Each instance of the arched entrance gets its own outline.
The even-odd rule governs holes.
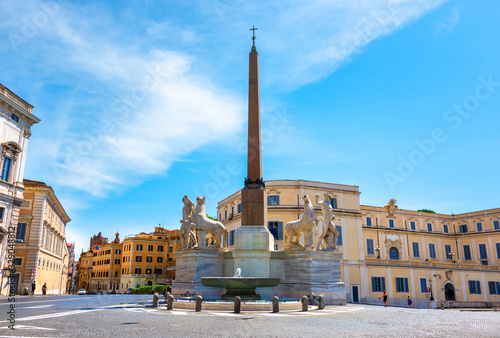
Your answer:
[[[447,283],[444,286],[445,301],[454,301],[456,300],[455,293],[455,289],[452,283]]]
[[[152,281],[148,281],[147,284],[148,286],[152,286]]]

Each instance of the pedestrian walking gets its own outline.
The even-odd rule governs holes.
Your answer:
[[[379,298],[380,299],[378,300],[383,299],[384,307],[388,306],[387,305],[387,299],[388,297],[385,291],[384,290],[383,296]]]
[[[35,279],[32,283],[32,290],[31,295],[34,295],[36,288],[36,282]]]
[[[46,295],[47,289],[46,283],[44,283],[42,287],[42,294],[45,295]]]
[[[412,308],[412,301],[410,296],[408,296],[408,300],[407,298],[409,308]]]

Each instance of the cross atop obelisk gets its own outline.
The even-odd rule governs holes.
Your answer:
[[[245,180],[245,187],[242,191],[242,225],[266,225],[266,205],[264,185],[262,174],[261,132],[260,117],[260,101],[259,80],[258,55],[255,45],[255,31],[258,28],[252,27],[253,35],[252,37],[253,45],[249,57],[249,81],[248,104],[248,142],[247,165],[247,176]]]

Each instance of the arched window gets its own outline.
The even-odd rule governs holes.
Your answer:
[[[393,247],[391,247],[389,251],[389,256],[390,260],[399,260],[399,253],[397,248]]]

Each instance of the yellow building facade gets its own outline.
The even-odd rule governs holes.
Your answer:
[[[455,215],[446,215],[384,207],[360,206],[359,187],[353,186],[296,180],[266,181],[267,205],[267,225],[274,238],[274,250],[282,250],[284,243],[284,227],[286,223],[301,218],[303,210],[302,196],[307,194],[314,206],[318,218],[322,216],[319,200],[330,201],[336,217],[334,221],[340,234],[336,247],[343,252],[342,275],[348,302],[379,303],[384,290],[388,295],[390,305],[407,305],[408,295],[417,307],[440,306],[442,301],[445,306],[486,306],[500,301],[500,208]],[[234,242],[234,234],[241,224],[241,190],[218,203],[218,218],[228,227],[228,237],[223,242],[230,250]]]
[[[18,294],[27,289],[31,292],[32,282],[36,283],[35,294],[41,294],[43,284],[47,285],[47,294],[60,294],[65,293],[68,275],[69,254],[65,237],[66,226],[70,219],[51,187],[42,182],[28,180],[24,180],[24,201],[20,208],[19,219],[16,234],[15,256],[16,262],[16,272],[19,281]]]

